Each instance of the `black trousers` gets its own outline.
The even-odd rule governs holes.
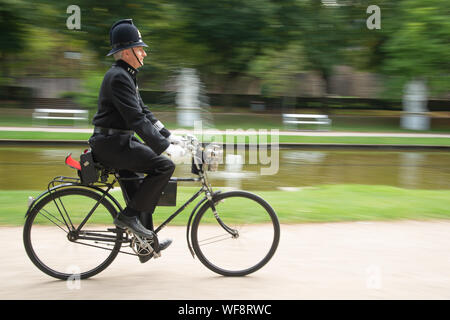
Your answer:
[[[141,213],[141,221],[146,228],[153,229],[152,216],[154,211],[163,190],[166,186],[175,169],[175,164],[167,157],[158,155],[150,148],[131,135],[113,135],[107,136],[100,134],[95,134],[89,140],[93,155],[96,161],[108,168],[112,168],[118,170],[119,176],[123,178],[136,178],[141,177],[142,179],[125,180],[121,182],[121,186],[126,193],[125,198],[127,206]]]

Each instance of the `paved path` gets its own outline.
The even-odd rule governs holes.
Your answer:
[[[347,137],[351,136],[354,137],[417,137],[440,138],[450,138],[450,134],[415,133],[403,133],[381,132],[344,132],[322,131],[279,131],[279,135],[296,136],[331,136],[340,137],[338,136]],[[93,129],[65,128],[32,127],[0,127],[0,131],[23,131],[46,132],[60,132],[83,133],[92,133]],[[222,130],[204,129],[202,133],[211,135],[226,134],[228,131]],[[191,134],[195,132],[193,130],[175,129],[177,130],[170,130],[175,134],[179,135],[184,134]],[[250,131],[246,130],[239,131],[229,130],[230,134],[237,135],[249,135]],[[256,129],[254,132],[259,133]],[[270,135],[270,130],[268,130],[268,131]]]
[[[120,255],[109,268],[92,278],[81,282],[79,287],[69,286],[65,281],[55,280],[39,271],[27,257],[22,244],[22,228],[12,227],[0,227],[0,248],[2,255],[0,262],[0,299],[198,299],[383,299],[450,299],[450,221],[404,221],[400,222],[372,222],[326,223],[291,225],[282,225],[280,245],[273,259],[262,270],[243,278],[226,278],[211,272],[196,259],[192,258],[187,248],[184,227],[168,227],[161,232],[163,237],[172,237],[174,242],[161,258],[141,265],[136,257]]]

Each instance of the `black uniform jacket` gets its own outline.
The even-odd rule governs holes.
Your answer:
[[[144,104],[140,96],[136,80],[136,76],[138,71],[122,60],[118,60],[113,65],[106,73],[101,86],[98,103],[98,110],[93,119],[93,124],[98,127],[135,131],[138,135],[145,143],[149,147],[158,155],[167,149],[170,143],[166,138],[170,136],[170,132],[163,125]]]

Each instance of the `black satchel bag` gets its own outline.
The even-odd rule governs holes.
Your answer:
[[[177,192],[177,182],[175,179],[171,179],[173,180],[170,180],[165,188],[162,192],[161,196],[157,204],[157,206],[176,206]]]
[[[98,181],[99,175],[99,171],[96,167],[93,158],[91,150],[86,150],[80,157],[80,163],[81,167],[80,174],[81,183],[84,185],[89,185],[94,183]]]

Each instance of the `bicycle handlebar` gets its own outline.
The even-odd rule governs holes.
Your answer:
[[[222,146],[215,144],[210,144],[205,149],[195,136],[191,135],[186,135],[182,137],[185,145],[184,147],[187,151],[191,153],[193,159],[196,166],[199,171],[200,169],[200,164],[208,164],[208,171],[217,171],[219,162],[223,157],[223,150]]]

